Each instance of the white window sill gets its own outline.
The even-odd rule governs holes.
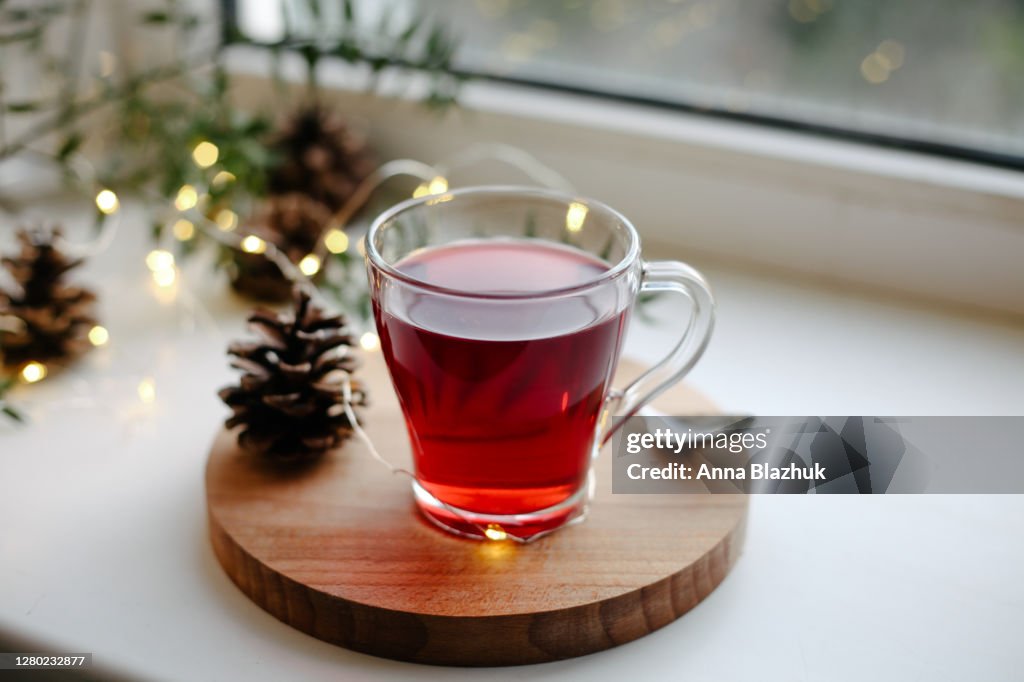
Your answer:
[[[799,280],[745,272],[731,268],[701,266],[714,289],[718,303],[716,328],[708,349],[687,380],[728,412],[772,415],[1024,415],[1024,325],[1016,321],[893,299],[881,300],[866,293],[845,291],[838,287],[809,287]],[[644,312],[654,323],[638,316],[625,351],[651,363],[661,356],[675,337],[672,322],[682,314],[671,296],[651,304]]]

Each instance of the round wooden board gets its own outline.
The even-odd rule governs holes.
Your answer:
[[[309,470],[287,476],[261,467],[236,449],[234,433],[218,435],[207,463],[206,482],[210,532],[215,553],[228,575],[250,599],[284,622],[325,641],[377,656],[431,664],[464,665],[508,665],[544,662],[588,654],[634,640],[673,621],[705,598],[724,578],[739,555],[748,507],[745,495],[611,495],[610,453],[606,450],[597,463],[597,491],[586,521],[527,545],[466,540],[447,535],[420,517],[413,503],[408,478],[391,474],[354,440]],[[404,423],[379,352],[367,356],[361,372],[372,391],[373,406],[365,412],[366,429],[380,451],[404,466],[410,459]],[[679,386],[655,402],[663,412],[683,414],[714,410],[702,397]],[[639,373],[639,366],[624,361],[616,384]]]

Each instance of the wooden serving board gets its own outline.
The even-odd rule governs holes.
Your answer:
[[[223,432],[216,439],[207,465],[206,480],[210,535],[217,558],[233,581],[257,604],[281,620],[317,638],[358,651],[388,658],[434,664],[483,666],[537,663],[583,655],[634,640],[673,621],[696,605],[722,581],[739,555],[748,507],[745,495],[611,495],[610,452],[598,458],[596,495],[586,520],[528,545],[460,539],[438,530],[417,513],[407,477],[391,474],[354,440],[309,470],[286,475],[263,468],[237,449],[234,434]],[[361,373],[372,390],[373,406],[364,413],[368,433],[380,451],[404,466],[410,459],[403,420],[379,352],[366,357]],[[700,395],[678,386],[655,403],[664,412],[683,414],[713,410]],[[639,366],[623,362],[617,384],[639,373]]]

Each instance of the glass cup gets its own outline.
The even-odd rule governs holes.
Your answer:
[[[622,421],[686,374],[703,352],[713,327],[714,299],[703,277],[690,266],[674,261],[642,261],[638,233],[624,216],[600,202],[542,189],[488,186],[461,189],[402,202],[377,217],[366,238],[366,253],[373,311],[384,355],[406,422],[415,465],[414,498],[424,516],[447,531],[475,538],[531,540],[583,517],[592,489],[592,463],[602,445]],[[677,322],[681,337],[668,356],[621,391],[611,387],[631,313],[641,292],[674,292],[692,300],[690,316]]]

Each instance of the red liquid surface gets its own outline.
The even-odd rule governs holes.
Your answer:
[[[384,351],[410,432],[418,478],[425,489],[445,503],[476,513],[502,515],[526,513],[560,504],[580,489],[587,477],[597,421],[616,364],[629,310],[617,310],[614,287],[604,286],[584,295],[526,302],[461,299],[408,289],[373,304]],[[466,242],[416,252],[397,264],[397,268],[423,281],[454,289],[482,293],[542,291],[589,282],[609,269],[605,263],[574,249],[523,240]]]

